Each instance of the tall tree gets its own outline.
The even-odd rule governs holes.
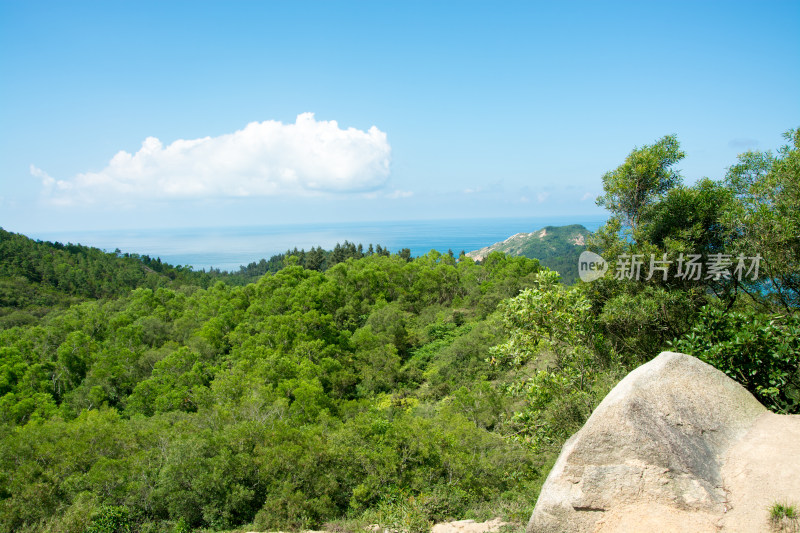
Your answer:
[[[605,194],[597,199],[597,205],[606,208],[625,225],[635,231],[646,208],[658,200],[668,191],[681,183],[681,174],[672,167],[685,156],[675,135],[667,135],[653,144],[634,149],[627,157],[624,163],[614,170],[606,173],[602,178]]]
[[[789,143],[781,148],[775,156],[769,153],[749,152],[740,155],[738,163],[729,168],[725,181],[738,200],[727,213],[725,224],[734,238],[735,246],[734,252],[747,256],[759,256],[763,257],[762,272],[768,282],[757,287],[753,294],[757,296],[770,295],[769,304],[777,304],[787,310],[797,309],[800,305],[800,128],[786,132],[784,136]]]

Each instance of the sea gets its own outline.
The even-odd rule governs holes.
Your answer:
[[[153,257],[174,265],[190,266],[195,270],[219,269],[229,271],[238,271],[240,267],[295,248],[308,250],[313,247],[331,249],[337,244],[346,241],[363,244],[365,251],[370,244],[381,246],[395,252],[408,247],[413,257],[423,255],[434,249],[444,253],[451,249],[456,255],[485,247],[521,232],[532,232],[547,226],[581,224],[591,231],[596,231],[607,219],[607,215],[559,216],[519,218],[488,218],[396,221],[311,223],[255,226],[160,229],[67,231],[41,232],[28,235],[34,239],[91,246],[110,252],[117,250]]]

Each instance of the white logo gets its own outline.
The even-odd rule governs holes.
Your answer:
[[[595,253],[588,251],[581,252],[579,259],[579,276],[582,281],[589,282],[596,280],[604,276],[609,267],[607,261],[601,256]]]

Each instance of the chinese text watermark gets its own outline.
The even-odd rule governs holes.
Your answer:
[[[704,263],[700,254],[681,254],[675,259],[669,259],[666,253],[659,258],[653,253],[648,257],[644,254],[621,254],[617,259],[613,271],[613,279],[644,280],[659,279],[667,281],[672,266],[673,279],[694,280],[692,281],[734,279],[741,281],[748,278],[754,281],[758,278],[761,254],[752,257],[741,254],[736,256],[719,253],[708,255]],[[585,250],[579,257],[579,278],[587,283],[603,277],[610,268],[609,264],[602,256]]]

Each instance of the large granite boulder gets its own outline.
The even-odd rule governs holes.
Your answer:
[[[604,399],[580,431],[567,441],[544,485],[528,525],[528,533],[619,531],[670,531],[675,532],[768,531],[768,507],[775,502],[791,501],[800,504],[800,416],[782,416],[769,413],[749,392],[721,372],[691,356],[666,351],[625,377]]]

